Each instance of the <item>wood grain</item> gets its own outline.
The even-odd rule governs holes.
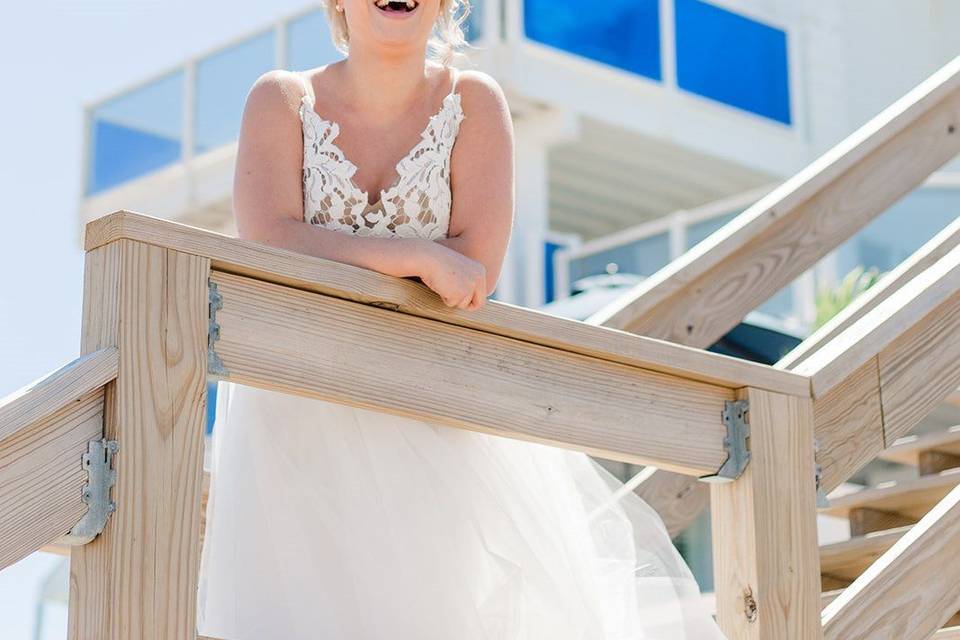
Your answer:
[[[88,477],[81,463],[82,455],[87,452],[87,443],[102,434],[104,392],[102,388],[89,391],[77,398],[71,398],[54,412],[37,419],[35,413],[23,427],[9,431],[0,441],[0,570],[8,566],[64,535],[81,519],[88,507],[81,501],[81,491]],[[50,405],[43,397],[42,405]]]
[[[209,258],[214,269],[327,295],[529,342],[733,388],[752,386],[805,397],[809,396],[809,383],[804,377],[763,365],[611,329],[603,328],[491,300],[479,312],[446,308],[431,290],[412,280],[386,276],[369,270],[219,234],[129,211],[118,211],[93,221],[86,226],[85,245],[88,250],[122,238],[126,238]]]
[[[960,562],[955,561],[960,544],[960,487],[954,489],[885,553],[823,611],[824,640],[923,640],[930,637],[960,609]]]
[[[811,401],[748,388],[741,393],[750,403],[749,414],[751,460],[743,475],[735,482],[711,486],[713,540],[718,622],[730,640],[752,639],[775,640],[814,639],[820,637],[820,586],[813,469],[813,415]]]
[[[362,407],[447,425],[580,450],[604,458],[659,466],[697,475],[715,472],[726,458],[721,414],[724,401],[734,397],[729,389],[477,331],[220,272],[210,275],[223,297],[223,309],[217,313],[221,337],[214,347],[224,362],[231,381]]]
[[[822,579],[828,579],[845,587],[858,577],[910,529],[908,527],[901,527],[854,537],[835,543],[820,546],[820,563]]]
[[[206,378],[208,260],[126,239],[90,252],[85,280],[85,303],[82,352],[114,345],[119,351],[118,379],[106,388],[106,436],[117,439],[121,445],[114,464],[118,476],[114,491],[117,508],[102,534],[89,544],[72,548],[70,566],[69,637],[73,640],[195,639],[196,595],[200,545],[199,533]]]

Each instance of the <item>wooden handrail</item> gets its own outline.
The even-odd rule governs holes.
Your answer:
[[[84,248],[88,251],[120,239],[127,239],[207,258],[215,270],[361,303],[523,341],[718,385],[733,389],[748,386],[794,395],[809,395],[808,382],[801,376],[774,370],[770,367],[615,330],[590,326],[580,322],[496,301],[490,301],[479,312],[446,308],[432,291],[413,280],[389,277],[372,271],[220,234],[138,213],[121,210],[92,221],[86,225]]]
[[[936,632],[960,607],[960,562],[956,562],[956,552],[960,542],[960,486],[951,492],[833,601],[825,609],[822,615],[825,640],[851,640],[883,638],[896,638],[900,640],[924,640]]]
[[[592,317],[588,321],[705,349],[734,327],[746,315],[918,185],[960,151],[960,55],[718,231]]]
[[[789,370],[796,370],[801,363],[819,350],[879,304],[901,289],[921,273],[960,244],[960,216],[956,220],[943,229],[889,273],[885,274],[879,281],[857,297],[826,323],[792,350],[774,365],[776,369]]]
[[[782,184],[711,236],[587,320],[588,323],[613,327],[698,348],[709,347],[751,311],[876,217],[960,151],[960,55],[797,174]],[[707,490],[691,479],[672,477],[666,471],[650,475],[637,490],[661,515],[672,534],[687,527],[708,502]]]
[[[106,348],[81,357],[47,376],[0,400],[0,570],[66,534],[87,511],[80,499],[81,490],[86,481],[86,474],[80,463],[89,442],[102,434],[104,386],[117,376],[118,354],[116,348]]]

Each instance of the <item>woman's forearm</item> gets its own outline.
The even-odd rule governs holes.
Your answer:
[[[376,271],[388,275],[399,277],[421,277],[427,267],[432,255],[427,241],[420,239],[370,237],[356,236],[291,219],[272,222],[269,229],[252,235],[249,239],[272,246]]]

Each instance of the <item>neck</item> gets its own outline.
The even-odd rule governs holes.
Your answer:
[[[393,55],[385,55],[381,52],[370,52],[358,47],[351,50],[343,66],[343,82],[351,102],[358,105],[364,105],[364,110],[375,114],[395,115],[408,107],[424,89],[426,80],[425,49],[400,51]]]

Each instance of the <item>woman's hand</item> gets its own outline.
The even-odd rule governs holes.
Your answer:
[[[486,300],[487,285],[486,270],[482,263],[436,242],[427,240],[423,246],[424,251],[418,275],[422,282],[439,295],[446,306],[470,310],[481,309]]]

